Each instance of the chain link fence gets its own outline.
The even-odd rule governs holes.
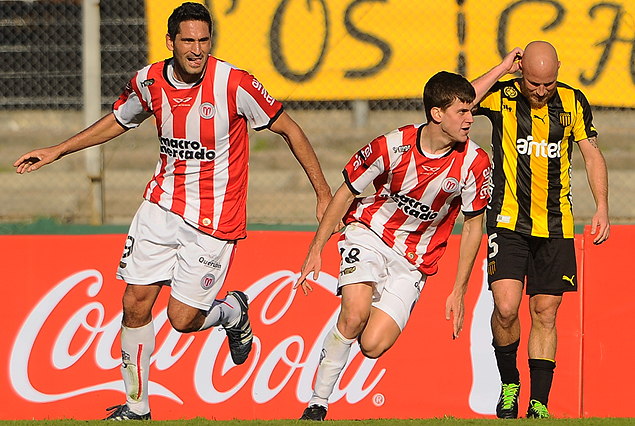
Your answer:
[[[254,74],[304,129],[315,148],[328,181],[335,190],[342,182],[341,169],[354,152],[374,137],[405,124],[425,121],[419,96],[426,80],[441,69],[459,72],[471,80],[489,69],[513,46],[523,46],[533,39],[550,39],[558,49],[562,63],[559,79],[583,90],[594,108],[600,143],[609,166],[611,215],[613,223],[635,223],[635,150],[630,138],[635,132],[635,61],[632,47],[635,43],[635,4],[631,1],[604,2],[584,0],[542,2],[525,0],[490,2],[471,0],[455,1],[365,0],[207,0],[214,22],[214,55]],[[89,223],[91,215],[91,186],[83,153],[77,153],[29,175],[16,176],[12,163],[22,154],[37,147],[55,145],[82,129],[82,0],[0,1],[0,222],[32,222],[41,218],[52,218],[63,223]],[[100,0],[101,32],[102,108],[106,114],[128,80],[145,64],[171,56],[165,47],[166,18],[180,2],[171,0]],[[248,216],[249,224],[315,225],[313,189],[281,138],[270,132],[252,132]],[[104,146],[105,222],[116,225],[128,224],[141,201],[143,190],[154,172],[159,149],[152,119]],[[589,220],[595,211],[579,151],[575,150],[573,177],[574,210],[578,224]],[[490,127],[486,118],[477,118],[470,136],[489,151]]]

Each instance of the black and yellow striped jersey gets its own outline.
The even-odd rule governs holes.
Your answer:
[[[487,226],[502,227],[527,235],[556,238],[574,238],[574,228],[571,195],[571,156],[574,143],[598,135],[593,125],[591,109],[583,93],[562,83],[557,82],[557,92],[545,106],[539,109],[532,109],[528,101],[521,93],[518,80],[510,80],[496,83],[480,103],[474,114],[487,116],[492,123],[492,160],[491,197],[487,213]]]

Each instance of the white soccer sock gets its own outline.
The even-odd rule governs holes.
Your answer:
[[[137,414],[143,415],[150,411],[148,390],[150,359],[155,347],[155,335],[153,321],[148,324],[138,328],[129,328],[122,325],[121,330],[121,337],[122,359],[121,371],[127,396],[127,404],[131,411]]]
[[[215,300],[207,314],[204,322],[199,331],[205,330],[212,327],[222,325],[228,326],[233,324],[238,321],[240,317],[241,309],[239,303],[233,297],[220,300]]]
[[[323,358],[321,359],[317,374],[313,395],[308,405],[318,405],[328,407],[328,398],[332,393],[335,385],[348,359],[351,347],[355,339],[346,339],[340,332],[335,325],[327,334],[324,341],[322,350]]]

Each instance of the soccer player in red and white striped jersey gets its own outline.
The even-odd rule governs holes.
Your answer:
[[[208,10],[202,4],[187,2],[176,8],[168,20],[167,48],[173,52],[172,58],[148,66],[137,72],[113,107],[113,111],[85,130],[56,146],[35,150],[24,155],[14,163],[18,173],[31,172],[70,153],[106,142],[154,116],[160,144],[160,155],[154,176],[147,185],[143,202],[132,222],[117,274],[127,285],[123,298],[122,343],[122,372],[127,400],[125,404],[113,406],[108,420],[142,420],[150,418],[148,391],[150,359],[155,343],[152,308],[163,285],[170,284],[171,290],[167,313],[173,327],[180,332],[194,332],[221,325],[226,329],[232,360],[239,365],[245,361],[251,349],[253,335],[248,315],[248,297],[240,291],[230,291],[225,299],[216,299],[224,281],[235,251],[236,241],[246,237],[246,209],[248,158],[248,125],[257,130],[268,129],[282,136],[305,171],[317,195],[317,219],[321,219],[332,195],[312,147],[303,132],[255,77],[211,56],[212,21]]]
[[[424,90],[424,103],[428,124],[405,126],[376,139],[358,151],[344,168],[344,182],[334,196],[317,231],[302,269],[298,284],[306,294],[312,288],[307,278],[312,271],[315,280],[321,268],[321,251],[341,220],[347,225],[338,243],[342,259],[338,281],[338,292],[341,296],[341,311],[336,325],[325,337],[313,395],[301,419],[322,421],[326,415],[329,397],[339,376],[347,361],[352,343],[357,340],[364,355],[370,358],[378,358],[394,344],[407,322],[427,277],[437,272],[437,262],[443,254],[459,211],[464,214],[458,269],[453,290],[446,301],[446,319],[453,319],[453,337],[459,337],[464,317],[464,295],[482,236],[482,221],[489,197],[488,189],[490,164],[487,154],[467,136],[473,120],[471,110],[476,91],[466,79],[456,74],[441,71],[429,80]],[[358,197],[371,183],[375,191],[371,196]]]

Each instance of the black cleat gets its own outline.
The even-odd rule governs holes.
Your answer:
[[[539,401],[534,399],[530,400],[530,401],[526,416],[528,418],[550,418],[550,415],[548,411],[546,406]]]
[[[300,418],[300,420],[324,421],[327,413],[327,408],[316,404],[315,404],[308,407],[304,410],[303,414]]]
[[[502,389],[496,408],[496,414],[498,418],[507,419],[516,419],[518,416],[518,401],[520,389],[520,384],[513,383],[509,384],[502,384]]]
[[[105,420],[121,421],[134,420],[151,420],[151,416],[150,412],[142,415],[137,414],[131,411],[126,404],[109,407],[105,410],[112,411]]]
[[[248,298],[242,291],[229,291],[227,294],[237,300],[240,306],[241,312],[238,322],[235,326],[229,327],[223,326],[226,332],[233,362],[237,365],[243,364],[246,360],[252,348],[253,334],[248,315]]]

